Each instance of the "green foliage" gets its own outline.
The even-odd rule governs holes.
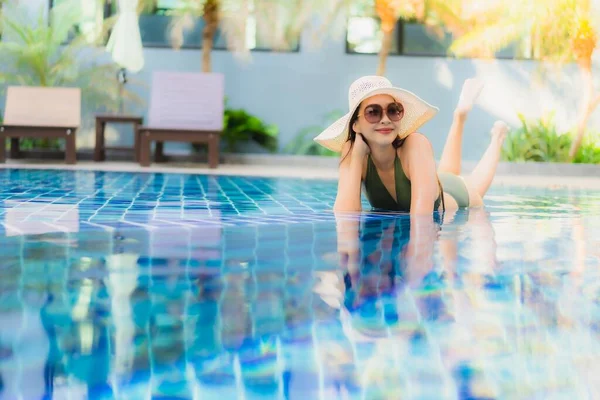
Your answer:
[[[225,143],[225,148],[230,152],[234,152],[238,150],[238,144],[250,141],[254,141],[271,152],[277,151],[278,145],[278,128],[273,125],[267,125],[262,120],[242,109],[236,109],[226,108],[224,115],[224,130],[221,137]]]
[[[550,113],[547,117],[534,121],[529,121],[520,113],[521,126],[510,133],[505,142],[501,156],[503,161],[516,162],[569,162],[569,152],[574,136],[571,132],[559,132],[554,122],[554,114]],[[588,133],[573,162],[578,163],[587,163],[600,164],[600,136]]]
[[[514,161],[521,162],[526,161],[549,162],[564,162],[567,158],[569,146],[571,142],[571,138],[567,135],[562,135],[558,133],[553,120],[553,115],[541,119],[533,122],[529,121],[520,113],[519,118],[522,126],[510,133],[505,143],[502,154],[502,158],[507,161]]]
[[[57,150],[61,149],[61,142],[56,139],[44,138],[22,138],[19,142],[19,146],[20,150],[23,150],[40,149],[38,148]],[[0,110],[0,125],[4,124],[3,123],[3,117],[2,110]],[[10,141],[9,143],[9,149],[10,147]]]
[[[1,17],[5,35],[10,36],[11,40],[0,43],[0,56],[3,61],[0,83],[5,84],[40,86],[66,86],[82,88],[82,101],[89,106],[105,107],[116,110],[118,105],[117,99],[118,87],[116,78],[117,66],[111,63],[101,65],[95,61],[85,37],[77,36],[65,45],[73,28],[79,19],[77,13],[73,12],[68,1],[52,8],[49,23],[45,21],[42,11],[35,23],[22,22],[18,19],[5,15]]]
[[[19,140],[19,149],[24,151],[29,150],[45,149],[50,150],[61,150],[63,149],[61,140],[50,138],[23,138]]]
[[[594,134],[588,133],[584,138],[581,146],[573,159],[573,163],[579,163],[600,164],[600,133]]]
[[[313,138],[323,131],[325,127],[329,125],[343,115],[343,112],[339,110],[334,110],[326,115],[322,125],[311,125],[301,130],[287,145],[284,149],[284,153],[290,154],[303,155],[332,156],[337,156],[338,154],[322,146],[314,141]]]

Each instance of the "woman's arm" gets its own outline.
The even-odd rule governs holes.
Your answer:
[[[414,289],[423,287],[423,278],[433,269],[434,263],[434,258],[433,258],[435,246],[439,233],[439,226],[430,215],[411,215],[410,220],[410,238],[406,248],[405,260],[406,262],[406,281],[409,287]]]
[[[439,195],[439,188],[435,160],[432,147],[428,139],[423,134],[415,133],[408,136],[403,146],[403,156],[406,159],[408,176],[411,182],[411,201],[410,214],[432,214],[434,210],[434,204]]]
[[[351,279],[355,283],[356,278],[360,272],[360,231],[361,219],[345,217],[343,214],[334,213],[336,220],[337,246],[341,270],[344,274],[348,273]]]
[[[351,142],[346,142],[341,152],[343,160],[340,165],[339,172],[338,190],[334,207],[334,211],[339,212],[359,212],[362,210],[361,201],[361,186],[364,157],[368,154],[368,147],[360,135],[357,135],[354,145],[351,148]]]

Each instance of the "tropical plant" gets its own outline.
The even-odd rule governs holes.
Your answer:
[[[287,154],[304,155],[329,156],[337,156],[338,154],[320,145],[313,140],[324,128],[339,118],[343,115],[343,111],[339,110],[334,110],[326,115],[322,125],[312,125],[302,129],[296,135],[286,146],[282,151]]]
[[[352,4],[353,14],[363,16],[371,16],[377,18],[381,35],[381,42],[376,75],[385,75],[387,61],[393,41],[393,36],[399,20],[408,23],[420,23],[431,33],[443,38],[449,29],[454,32],[462,32],[469,22],[460,17],[461,0],[357,0]]]
[[[600,132],[588,132],[585,136],[578,151],[572,161],[574,163],[600,164]]]
[[[175,17],[172,26],[170,34],[173,47],[179,49],[183,44],[183,36],[185,31],[193,27],[197,18],[202,17],[204,24],[202,32],[202,72],[211,72],[211,54],[214,44],[214,37],[220,25],[226,30],[231,27],[227,24],[219,22],[228,20],[223,15],[222,0],[180,0],[180,7],[176,8],[172,13]],[[240,38],[227,36],[228,49],[234,53],[238,53],[240,49],[238,42]],[[247,14],[247,6],[245,10],[240,10],[240,14]],[[241,29],[242,33],[242,39],[245,38],[245,29]],[[242,27],[245,28],[245,21]],[[246,46],[242,46],[242,51]]]
[[[521,126],[510,133],[505,142],[501,156],[504,161],[515,162],[567,162],[600,164],[600,134],[589,132],[586,136],[575,157],[571,158],[569,154],[575,135],[571,132],[561,132],[557,129],[554,119],[554,113],[551,113],[537,120],[528,120],[520,113]]]
[[[226,108],[224,115],[224,128],[221,137],[225,144],[226,151],[235,152],[239,150],[237,146],[241,143],[252,141],[260,145],[271,152],[277,151],[278,147],[278,141],[277,139],[279,132],[276,126],[264,123],[261,119],[253,115],[242,109],[238,109]]]
[[[193,28],[201,17],[204,24],[202,31],[202,72],[212,72],[211,55],[217,30],[221,30],[226,40],[227,49],[240,58],[246,59],[249,53],[246,43],[246,28],[250,7],[248,0],[179,0],[176,7],[166,12],[166,15],[172,17],[169,34],[172,47],[179,50],[183,45],[185,32]],[[139,0],[138,9],[139,13],[152,12],[156,9],[157,0]]]
[[[4,30],[4,34],[11,39],[0,42],[0,56],[2,63],[0,74],[0,85],[60,86],[80,87],[82,91],[82,107],[86,108],[116,111],[118,107],[118,97],[117,66],[112,63],[101,63],[95,58],[84,37],[78,35],[67,42],[70,33],[78,20],[78,16],[69,2],[65,2],[52,8],[46,21],[42,10],[35,24],[21,22],[19,18],[14,18],[2,13],[0,20]],[[142,102],[139,97],[126,90],[124,94],[129,101]]]
[[[383,34],[381,48],[379,54],[379,61],[377,69],[377,75],[385,75],[385,68],[389,54],[392,42],[394,30],[400,15],[400,7],[402,3],[396,0],[374,0],[376,12],[381,21],[380,28]]]
[[[567,134],[563,134],[559,133],[554,122],[554,115],[550,114],[536,121],[528,121],[523,114],[518,113],[518,116],[521,122],[521,126],[510,133],[504,145],[502,152],[502,159],[506,161],[519,162],[529,161],[548,162],[565,162],[568,155],[568,151],[571,141],[571,137]]]
[[[256,143],[267,150],[272,153],[277,151],[278,147],[278,139],[279,131],[276,125],[267,124],[259,118],[243,109],[236,109],[226,106],[224,112],[223,129],[221,136],[222,147],[228,152],[234,153],[240,151],[240,145],[246,144],[250,142]],[[205,146],[193,144],[191,149],[198,151]]]
[[[469,18],[469,29],[457,33],[457,37],[450,49],[451,53],[460,56],[492,57],[500,50],[518,43],[525,44],[532,57],[559,66],[575,62],[579,68],[582,80],[580,111],[576,123],[576,134],[568,153],[569,159],[574,159],[583,140],[587,124],[592,113],[600,103],[600,94],[594,87],[592,68],[592,58],[598,43],[598,36],[600,32],[600,11],[597,2],[593,3],[589,0],[513,0],[493,2],[483,2],[475,0],[463,0],[462,14],[464,18]]]
[[[118,83],[116,78],[117,68],[113,63],[102,64],[95,60],[86,38],[82,35],[68,38],[80,18],[76,8],[69,2],[63,2],[51,8],[47,22],[42,9],[35,24],[28,23],[18,15],[19,9],[15,9],[15,14],[10,16],[3,12],[0,16],[0,25],[8,39],[0,42],[0,57],[3,61],[0,70],[0,85],[53,86],[78,87],[82,89],[82,108],[86,109],[116,111],[118,107]],[[21,139],[21,146],[24,150],[35,147],[48,148],[59,148],[59,141],[54,139]],[[123,97],[141,105],[142,99],[126,90]]]

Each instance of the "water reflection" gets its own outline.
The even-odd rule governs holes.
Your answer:
[[[0,398],[215,398],[370,398],[527,398],[566,394],[583,398],[598,391],[594,380],[598,350],[598,242],[600,236],[590,219],[572,213],[562,218],[533,220],[478,210],[446,216],[442,225],[430,219],[387,215],[335,215],[335,222],[232,226],[217,224],[154,229],[123,229],[79,231],[76,205],[15,205],[4,213],[6,235],[0,239]],[[212,222],[220,221],[218,210],[211,210]]]
[[[6,200],[3,202],[6,209],[4,216],[5,236],[16,236],[28,234],[42,234],[52,232],[66,232],[73,233],[79,231],[79,214],[78,205],[74,204],[61,204],[30,202],[26,202],[11,200]]]

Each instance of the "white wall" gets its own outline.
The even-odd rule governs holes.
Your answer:
[[[448,58],[393,56],[387,62],[387,77],[395,84],[414,92],[440,109],[440,113],[421,130],[430,137],[437,155],[441,152],[463,81],[469,77],[477,76],[487,83],[469,119],[465,131],[463,157],[467,160],[477,160],[488,144],[488,131],[496,119],[503,119],[513,126],[519,126],[517,112],[533,118],[555,109],[557,121],[566,128],[573,123],[578,111],[579,79],[576,68],[572,66],[544,81],[539,79],[539,63],[532,61],[452,59]],[[376,73],[377,56],[346,54],[344,39],[328,41],[316,49],[307,49],[304,41],[300,53],[277,53],[253,52],[250,63],[240,63],[229,52],[213,51],[213,69],[226,75],[226,93],[232,106],[245,108],[268,122],[278,125],[281,130],[281,146],[285,145],[299,130],[309,125],[320,124],[323,116],[334,109],[347,110],[347,90],[352,81],[363,75]],[[145,49],[146,67],[136,78],[148,84],[153,70],[199,71],[201,58],[200,50],[173,51],[166,49]],[[591,125],[600,131],[600,114],[595,112]]]

